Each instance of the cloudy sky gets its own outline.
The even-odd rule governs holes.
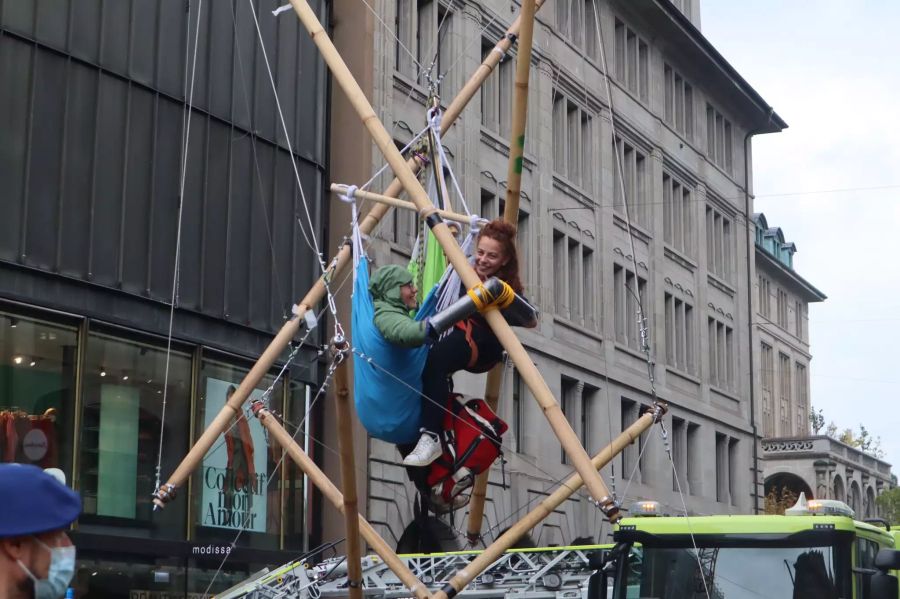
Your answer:
[[[829,297],[825,302],[810,307],[811,367],[811,399],[839,428],[864,426],[880,438],[888,461],[900,472],[900,248],[900,38],[896,31],[900,18],[900,3],[893,0],[817,1],[754,0],[748,3],[731,0],[700,0],[703,33],[790,126],[785,132],[754,138],[755,210],[764,212],[770,226],[782,226],[787,240],[796,243],[795,270]]]

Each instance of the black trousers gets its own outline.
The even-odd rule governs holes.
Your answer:
[[[488,371],[501,360],[503,348],[491,331],[484,325],[474,325],[472,329],[472,338],[478,349],[478,359],[472,367],[468,367],[472,353],[464,331],[456,328],[432,347],[429,352],[423,372],[423,392],[421,416],[421,427],[429,432],[437,434],[442,430],[448,396],[452,388],[451,376],[459,370],[480,373]]]

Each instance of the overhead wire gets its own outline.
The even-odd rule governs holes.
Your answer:
[[[168,389],[175,307],[178,300],[178,291],[180,274],[181,238],[183,217],[184,193],[186,182],[191,120],[193,109],[193,100],[200,25],[203,0],[199,0],[197,11],[190,79],[189,87],[187,71],[190,24],[190,2],[188,2],[185,31],[185,78],[184,89],[186,102],[183,117],[183,138],[178,203],[175,250],[172,283],[172,290],[169,313],[160,421],[160,430],[154,489],[155,493],[160,489],[163,446],[164,444]]]
[[[250,130],[247,134],[250,138],[252,154],[259,193],[259,203],[263,211],[264,219],[272,264],[272,271],[275,282],[277,296],[280,300],[286,297],[282,290],[280,278],[276,264],[276,253],[269,215],[265,199],[266,194],[262,186],[262,175],[257,153],[257,136],[255,130],[252,126],[253,118],[250,95],[248,91],[240,38],[237,34],[237,18],[233,1],[229,1],[229,6],[231,10],[234,38],[242,91],[247,115],[247,122],[251,124]]]
[[[325,274],[326,266],[315,232],[315,225],[312,220],[307,199],[304,190],[292,145],[290,133],[287,128],[276,85],[262,35],[253,0],[247,0],[248,7],[252,16],[259,43],[275,102],[278,116],[285,139],[301,201],[309,230],[308,234],[300,219],[297,219],[301,231],[307,244],[317,257],[320,269]]]

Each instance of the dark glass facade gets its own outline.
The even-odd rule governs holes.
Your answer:
[[[84,509],[71,534],[78,548],[75,597],[178,597],[222,591],[265,565],[289,561],[310,544],[311,503],[302,474],[271,445],[258,422],[247,415],[234,419],[166,510],[153,511],[150,496],[159,478],[165,481],[291,312],[290,307],[315,282],[319,258],[306,239],[323,239],[327,106],[326,69],[295,15],[271,16],[280,1],[201,2],[197,0],[46,0],[22,2],[0,0],[0,421],[0,459],[60,468],[83,499]],[[277,381],[280,365],[261,381],[253,397],[266,396],[272,409],[299,423],[305,415],[309,392],[321,378],[316,335]],[[260,43],[270,62],[287,132],[283,133]],[[326,23],[327,3],[310,2]],[[261,26],[258,40],[252,9]]]

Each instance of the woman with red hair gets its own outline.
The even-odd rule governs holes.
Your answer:
[[[447,400],[451,390],[453,374],[460,370],[476,373],[487,372],[502,359],[503,348],[482,316],[478,313],[456,324],[453,329],[430,348],[423,374],[421,423],[422,435],[414,449],[405,457],[403,464],[409,466],[426,466],[442,454],[438,435],[442,427]],[[520,278],[518,257],[515,243],[516,227],[502,220],[493,220],[486,224],[479,233],[473,267],[482,282],[495,277],[507,283],[515,293],[521,295],[523,288]],[[510,325],[531,328],[537,325],[536,314],[529,306],[524,312],[506,310],[502,312]],[[466,295],[467,289],[462,286],[460,295]]]

